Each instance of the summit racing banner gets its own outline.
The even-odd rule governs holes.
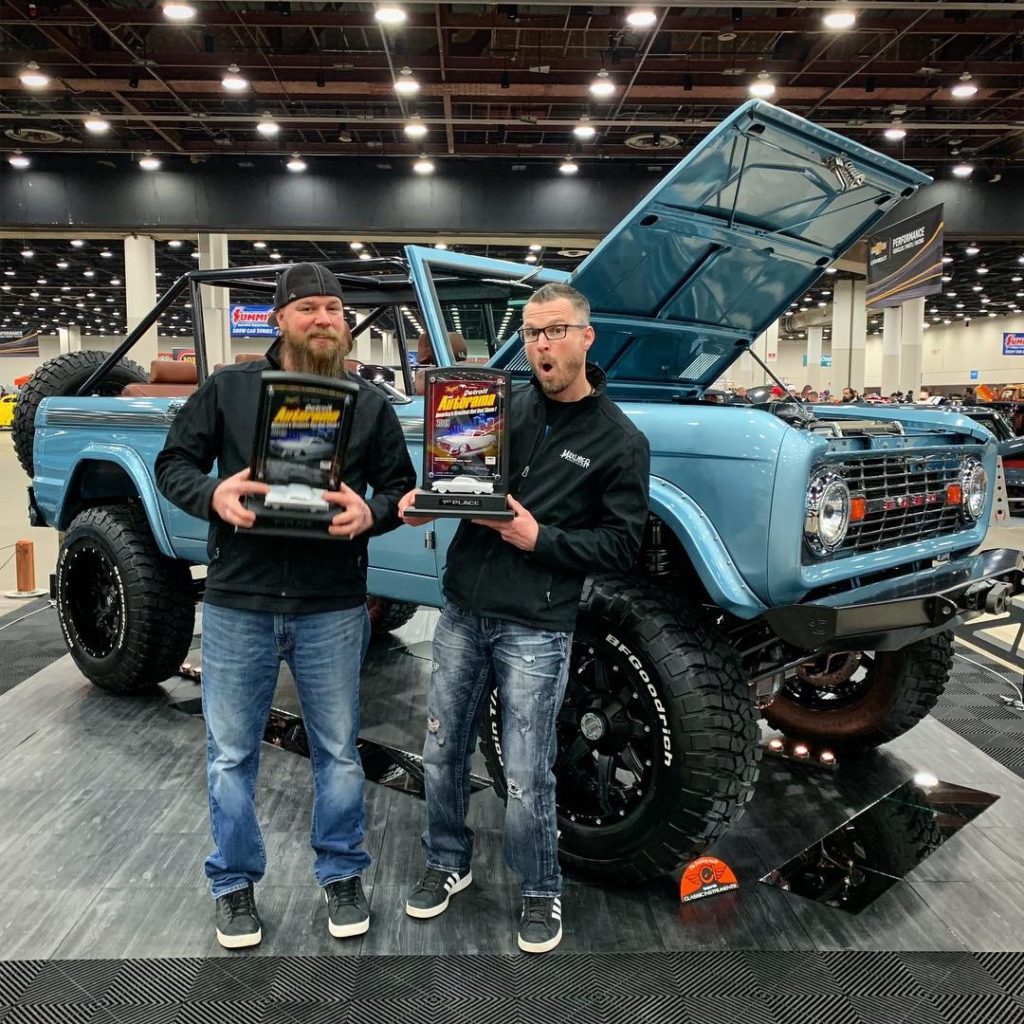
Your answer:
[[[885,230],[868,238],[867,306],[875,309],[899,305],[908,299],[934,294],[942,290],[943,208],[939,205],[898,223]]]
[[[276,337],[278,330],[267,323],[267,318],[272,309],[269,305],[254,306],[250,305],[232,304],[230,319],[230,334],[231,338]]]

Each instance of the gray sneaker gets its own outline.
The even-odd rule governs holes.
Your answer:
[[[229,893],[218,898],[216,902],[215,915],[216,932],[218,941],[224,948],[235,949],[251,947],[259,944],[262,938],[261,923],[257,911],[252,883],[246,887]]]
[[[472,875],[469,869],[463,875],[456,871],[446,871],[428,867],[417,885],[407,899],[406,912],[409,916],[422,919],[432,918],[441,914],[448,908],[451,896],[467,888],[472,883]]]
[[[532,953],[545,953],[555,948],[561,942],[562,934],[560,897],[539,897],[525,896],[518,932],[518,946],[524,951]]]
[[[368,931],[370,919],[368,902],[363,892],[359,875],[329,883],[323,888],[328,908],[330,934],[336,938],[352,937],[364,934]]]

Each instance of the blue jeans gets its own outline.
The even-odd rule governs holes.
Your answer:
[[[202,640],[202,695],[207,734],[207,770],[212,833],[216,849],[204,863],[214,899],[259,881],[265,872],[266,854],[256,815],[255,793],[261,745],[282,660],[288,664],[296,684],[309,743],[314,785],[314,799],[310,843],[316,854],[315,875],[319,885],[362,873],[371,860],[362,847],[364,833],[363,772],[356,746],[359,728],[359,671],[369,638],[369,622],[365,605],[347,610],[304,615],[238,610],[204,604]]]
[[[522,877],[522,895],[555,896],[561,892],[554,767],[557,745],[555,726],[567,679],[572,634],[540,630],[503,620],[475,617],[449,602],[442,612],[433,640],[433,670],[428,695],[428,729],[424,749],[427,826],[423,836],[428,867],[462,873],[470,867],[473,833],[465,824],[470,792],[470,759],[474,750],[482,711],[488,698],[491,671],[498,688],[502,713],[502,752],[508,792],[505,815],[504,853],[507,864]]]

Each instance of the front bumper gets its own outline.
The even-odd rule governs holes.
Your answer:
[[[1017,549],[994,549],[954,559],[908,577],[880,582],[808,603],[766,610],[765,618],[780,639],[805,650],[818,651],[857,649],[893,650],[979,614],[1004,612],[1011,597],[1021,591],[1024,577],[1024,557]]]

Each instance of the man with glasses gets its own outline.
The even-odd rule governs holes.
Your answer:
[[[517,942],[525,952],[546,953],[561,942],[561,885],[555,793],[556,718],[564,695],[576,616],[584,579],[590,574],[627,571],[635,561],[642,539],[648,504],[649,450],[646,438],[605,394],[605,374],[585,358],[595,338],[586,297],[568,285],[548,284],[536,291],[525,307],[521,334],[534,377],[514,390],[509,412],[511,519],[462,521],[449,548],[443,587],[446,600],[434,637],[434,667],[428,694],[424,757],[426,796],[426,870],[405,904],[409,916],[429,919],[446,911],[451,896],[470,885],[473,833],[466,825],[472,752],[492,677],[498,688],[502,711],[502,749],[507,785],[504,848],[506,862],[521,878],[522,905]],[[403,512],[413,501],[414,491],[399,502]],[[413,526],[431,521],[405,516]]]

